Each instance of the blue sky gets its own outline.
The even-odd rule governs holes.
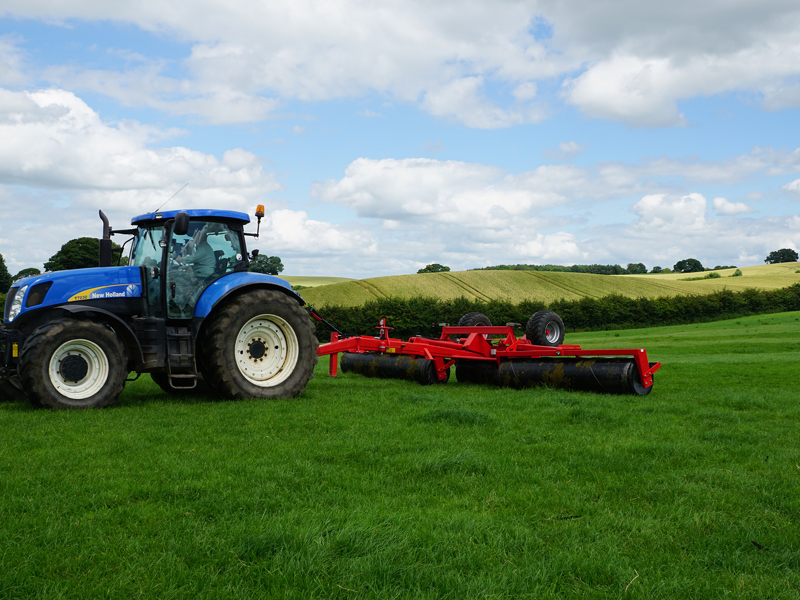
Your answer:
[[[800,8],[779,0],[648,3],[624,0],[591,3],[507,0],[503,2],[300,0],[291,3],[200,0],[167,3],[33,0],[5,0],[0,9],[0,249],[12,274],[28,266],[39,267],[69,238],[100,233],[99,208],[119,229],[132,217],[155,208],[188,183],[168,207],[218,207],[252,212],[258,203],[268,207],[261,237],[251,247],[282,258],[288,274],[363,277],[409,273],[435,261],[457,270],[506,263],[638,263],[666,267],[691,256],[707,266],[760,264],[771,250],[800,247]]]

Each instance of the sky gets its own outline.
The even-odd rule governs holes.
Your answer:
[[[220,208],[253,214],[258,203],[266,206],[259,239],[248,238],[249,247],[282,259],[286,274],[361,278],[410,273],[434,262],[459,270],[502,264],[643,264],[670,268],[679,260],[696,257],[705,267],[761,265],[771,250],[800,247],[800,4],[795,0],[597,0],[366,0],[169,0],[0,0],[0,250],[11,273],[43,265],[68,239],[101,235],[100,209],[117,229],[128,228],[132,217],[160,208]]]

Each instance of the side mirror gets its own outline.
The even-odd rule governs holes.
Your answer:
[[[188,233],[189,225],[189,217],[188,213],[184,212],[180,212],[176,214],[173,230],[174,235],[185,235]]]

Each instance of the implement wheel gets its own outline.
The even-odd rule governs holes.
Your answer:
[[[231,399],[256,398],[289,398],[301,393],[312,376],[314,367],[318,360],[317,353],[318,342],[314,334],[314,326],[307,313],[297,301],[280,292],[269,290],[258,290],[242,294],[221,309],[210,320],[203,339],[202,360],[205,380],[222,396]]]
[[[535,313],[528,321],[526,327],[526,337],[532,344],[543,346],[550,346],[554,347],[562,344],[565,336],[565,328],[562,320],[557,313],[547,310],[543,310]]]
[[[32,405],[60,409],[101,408],[113,404],[123,389],[128,370],[124,348],[113,331],[101,323],[68,319],[48,323],[38,328],[26,341],[20,356],[19,367],[21,386]]]
[[[457,324],[458,327],[475,326],[491,326],[492,324],[489,318],[485,314],[478,312],[470,312],[461,317]]]

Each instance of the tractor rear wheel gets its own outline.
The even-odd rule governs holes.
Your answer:
[[[543,310],[535,313],[528,321],[526,327],[526,337],[532,344],[543,346],[557,346],[563,343],[565,336],[565,329],[563,321],[557,313],[547,310]]]
[[[111,329],[101,323],[68,319],[61,319],[40,326],[26,341],[21,352],[19,369],[21,386],[32,405],[61,409],[100,408],[113,404],[123,389],[128,370],[124,347]]]
[[[232,399],[255,398],[289,398],[303,392],[318,360],[317,353],[318,342],[314,334],[314,326],[307,313],[297,301],[278,291],[257,290],[239,296],[220,310],[209,322],[203,340],[202,361],[204,377],[221,396]]]

